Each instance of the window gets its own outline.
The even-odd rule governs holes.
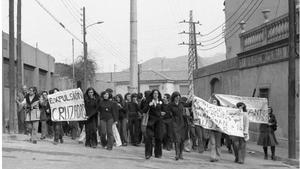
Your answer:
[[[269,88],[260,88],[259,91],[259,97],[264,98],[266,98],[268,101],[269,104]]]
[[[189,90],[189,86],[187,85],[180,85],[179,88],[181,95],[188,95]]]
[[[2,49],[7,50],[8,48],[8,40],[6,39],[2,39]]]
[[[155,89],[159,90],[159,85],[149,85],[149,90],[154,90]]]

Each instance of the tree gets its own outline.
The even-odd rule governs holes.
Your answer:
[[[75,77],[76,81],[84,82],[84,60],[82,55],[78,56],[77,61],[75,63]],[[91,58],[87,58],[87,79],[90,85],[93,81],[94,80],[97,67],[96,61],[95,60]]]
[[[83,56],[81,55],[79,55],[76,60],[74,64],[75,72],[75,83],[79,81],[82,82],[83,82],[84,78],[84,63]],[[55,73],[59,74],[61,76],[66,76],[71,79],[73,78],[73,67],[72,69],[73,64],[67,65],[69,64],[60,63],[56,63],[55,66]],[[94,59],[90,55],[87,60],[87,79],[90,85],[93,81],[95,77],[95,73],[97,68],[97,65]]]

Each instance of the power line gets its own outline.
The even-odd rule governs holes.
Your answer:
[[[240,19],[240,17],[244,15],[245,18],[252,10],[259,1],[260,0],[257,0],[255,3],[247,12],[245,10],[246,14],[245,13],[239,16],[237,20],[235,20],[235,21],[228,29],[230,31],[226,32],[225,39],[226,37],[226,35],[230,34],[235,30],[237,25],[239,23],[234,23]],[[219,37],[223,35],[223,33],[220,33],[219,35],[209,40],[200,41],[203,42],[208,42],[218,38]],[[220,39],[216,41],[210,44],[216,44],[214,43],[220,40]],[[234,29],[230,29],[232,28],[232,25],[234,25],[233,28]],[[244,19],[243,17],[241,20]],[[250,2],[249,6],[251,4]],[[237,31],[233,32],[235,33]]]
[[[78,41],[81,43],[83,42],[77,37],[68,29],[66,28],[62,22],[61,22],[48,10],[37,0],[35,0],[40,7],[47,13],[52,17],[50,18],[53,18],[62,28],[63,26],[64,31],[65,30]]]
[[[256,0],[254,4],[253,5],[250,10],[248,10],[247,10],[248,8],[249,9],[249,6],[255,1],[250,1],[250,2],[246,8],[247,9],[245,11],[243,11],[233,23],[227,28],[225,29],[230,30],[227,32],[229,32],[233,31],[238,23],[235,22],[239,21],[242,16],[246,13],[245,17],[247,15],[248,15],[248,14],[253,8],[257,3],[259,0]],[[223,33],[222,31],[221,33],[210,39],[206,40],[202,40],[202,42],[207,42],[212,41],[216,39],[222,35]],[[234,29],[231,29],[232,28]],[[247,11],[247,13],[246,12]]]
[[[81,22],[77,19],[79,18],[74,15],[77,15],[73,13],[73,11],[69,6],[64,0],[61,0],[62,4],[63,4],[70,14],[79,25],[81,26]]]
[[[99,30],[96,32],[96,31],[93,33],[89,33],[91,34],[95,34],[95,33],[98,35],[96,36],[92,36],[94,40],[96,40],[97,43],[101,42],[105,44],[106,47],[105,47],[109,52],[110,53],[115,57],[121,59],[122,59],[122,55],[120,51],[116,48],[114,47],[113,42],[108,39],[108,40],[101,35]],[[69,1],[69,5],[68,5],[71,9],[75,9],[72,11],[75,13],[78,13],[77,7],[79,6],[76,4],[71,3],[71,1]],[[102,41],[97,38],[94,37],[101,37],[105,42]],[[86,21],[89,23],[89,20]],[[113,50],[114,54],[112,52]],[[128,65],[125,63],[124,63],[124,64]],[[77,9],[77,12],[76,11]]]
[[[234,10],[236,11],[223,23],[208,33],[206,34],[201,35],[203,36],[207,36],[214,32],[218,29],[224,25],[238,12],[245,3],[247,0],[244,0],[241,5],[236,9],[238,10]]]
[[[246,20],[246,22],[249,20],[260,6],[262,4],[263,0],[261,0],[257,7],[256,7],[248,17]],[[199,50],[205,51],[213,49],[219,46],[225,42],[224,40],[223,42],[222,42],[217,45],[210,48],[202,49]],[[226,39],[228,39],[232,37],[234,34],[235,36],[235,33],[240,29],[238,29],[234,32],[228,37],[225,36]],[[250,10],[251,11],[253,8],[250,9]]]

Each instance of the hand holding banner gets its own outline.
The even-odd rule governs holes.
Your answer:
[[[49,95],[48,94],[48,98],[51,110],[51,120],[54,121],[80,121],[85,120],[87,119],[86,114],[84,102],[83,92],[79,89],[72,89],[70,90],[60,91],[56,93]]]
[[[199,124],[206,129],[217,130],[227,134],[240,137],[244,137],[243,128],[243,116],[242,112],[238,109],[226,107],[217,106],[209,103],[202,99],[197,97],[194,97],[193,102],[193,106],[194,118],[200,122]]]
[[[219,94],[215,94],[215,97],[219,100],[221,105],[224,106],[235,107],[235,106],[238,102],[242,102],[246,105],[248,113],[249,121],[255,123],[268,123],[269,118],[268,111],[268,102],[266,98],[248,97],[243,97],[231,95]]]

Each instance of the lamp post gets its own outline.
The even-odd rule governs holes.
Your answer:
[[[83,90],[86,90],[87,86],[87,54],[88,56],[87,50],[87,46],[86,37],[87,31],[86,33],[87,28],[91,27],[92,26],[97,24],[101,24],[105,22],[102,21],[99,21],[86,26],[85,21],[85,7],[83,7],[83,44],[84,60],[84,79],[83,86]]]

